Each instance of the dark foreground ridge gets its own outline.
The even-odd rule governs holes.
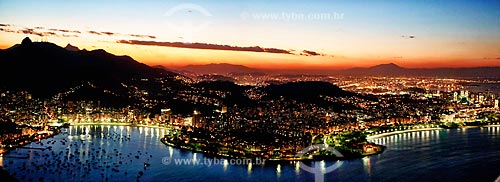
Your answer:
[[[88,81],[98,84],[110,89],[117,88],[120,82],[134,78],[151,78],[176,75],[174,73],[161,69],[153,68],[138,62],[128,56],[117,56],[109,53],[102,49],[89,51],[79,49],[70,45],[64,48],[48,42],[32,42],[29,38],[25,38],[21,43],[0,51],[0,85],[9,88],[13,88],[29,91],[36,95],[49,96]]]

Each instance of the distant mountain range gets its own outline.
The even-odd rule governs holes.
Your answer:
[[[367,68],[355,68],[337,71],[334,71],[335,74],[347,75],[362,76],[366,75],[385,76],[414,76],[437,77],[442,77],[465,78],[463,77],[472,78],[476,77],[489,78],[500,78],[500,67],[484,67],[462,68],[404,68],[392,63],[388,64],[383,64]]]
[[[0,51],[0,88],[26,90],[38,95],[50,95],[66,91],[70,88],[89,82],[97,86],[101,89],[113,90],[114,92],[125,91],[121,84],[134,78],[143,78],[172,77],[180,74],[174,73],[174,69],[168,69],[162,66],[156,66],[152,67],[138,62],[128,56],[116,56],[101,49],[88,51],[69,44],[64,48],[48,42],[32,42],[29,38],[25,38],[21,43]],[[309,70],[309,74],[349,75],[360,76],[372,75],[387,76],[416,76],[439,77],[476,77],[500,78],[500,67],[452,68],[440,68],[426,69],[404,68],[394,64],[383,64],[367,68],[356,68],[341,70],[323,70],[313,71]],[[244,74],[261,75],[279,73],[275,70],[262,70],[239,65],[220,63],[222,64],[192,65],[176,68],[180,72],[194,72],[200,74],[216,74],[232,76]],[[211,75],[202,75],[205,80],[228,80],[228,78]],[[301,70],[289,70],[290,74],[301,74]]]
[[[237,65],[225,63],[211,63],[213,64],[199,65],[189,65],[175,68],[175,70],[180,71],[179,73],[184,73],[189,72],[187,73],[206,74],[238,74],[236,75],[243,74],[264,74],[261,70],[248,67],[241,65]]]
[[[81,50],[74,46],[69,45],[64,48],[48,42],[32,42],[29,38],[25,38],[21,43],[0,51],[0,87],[4,87],[27,90],[35,94],[44,95],[52,95],[89,81],[106,89],[117,89],[121,88],[120,82],[134,78],[147,78],[176,75],[176,74],[162,69],[153,68],[138,62],[128,56],[117,56],[100,49],[91,51]]]
[[[71,51],[77,51],[81,50],[77,47],[70,44],[66,44],[68,45],[65,47],[66,50]]]
[[[473,78],[477,77],[488,78],[500,78],[500,67],[483,67],[461,68],[403,68],[393,63],[377,65],[372,67],[364,68],[355,68],[339,70],[285,70],[257,69],[248,67],[241,65],[236,65],[224,63],[219,64],[191,65],[177,68],[177,70],[184,70],[192,73],[205,74],[220,74],[224,75],[227,74],[231,75],[252,74],[302,74],[325,75],[339,75],[362,76],[419,76],[432,77]]]

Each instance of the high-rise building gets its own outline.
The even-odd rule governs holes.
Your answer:
[[[497,98],[494,102],[494,108],[497,109],[500,107],[499,105],[499,101]]]
[[[161,116],[160,120],[163,121],[168,122],[170,121],[171,109],[167,108],[168,109],[161,109]]]
[[[223,114],[227,112],[227,106],[223,106],[221,110],[222,115]]]
[[[193,126],[197,127],[200,126],[201,122],[201,118],[200,114],[202,113],[200,113],[196,110],[194,110],[192,118],[192,126]]]
[[[454,92],[453,97],[453,101],[456,101],[454,102],[458,101],[458,93],[456,92]]]
[[[473,102],[477,101],[477,96],[475,96],[475,95],[471,93],[469,96],[468,98],[467,96],[467,100],[472,103],[475,103]]]
[[[182,125],[185,126],[194,126],[193,117],[185,117],[187,118],[183,118]]]

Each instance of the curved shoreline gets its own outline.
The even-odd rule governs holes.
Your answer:
[[[367,140],[370,140],[379,138],[398,134],[411,132],[422,131],[442,130],[448,128],[443,128],[437,127],[439,128],[424,128],[407,130],[395,131],[384,133],[367,136]],[[111,126],[129,126],[138,127],[159,128],[164,128],[166,127],[146,125],[126,123],[72,123],[71,126],[84,126],[88,125]],[[178,149],[185,150],[198,153],[201,153],[212,156],[224,158],[234,158],[234,157],[216,154],[213,154],[198,150],[192,149],[185,147],[181,147],[174,144],[167,142],[163,137],[159,139],[164,145],[172,147]],[[291,158],[280,158],[278,159],[267,159],[265,160],[278,162],[283,161],[316,161],[315,159],[311,159],[303,158],[305,159]],[[500,125],[486,125],[482,126],[472,126],[458,127],[461,128],[470,128],[493,127],[500,127]],[[366,155],[362,155],[360,158],[373,155],[380,154],[385,150],[385,146],[379,146],[383,148],[381,151],[372,153]],[[334,160],[345,160],[351,158],[337,158]],[[243,158],[246,159],[253,159],[251,158]]]
[[[163,128],[165,127],[157,126],[145,125],[126,123],[71,123],[70,126],[87,126],[91,125],[104,126],[128,126],[139,127],[158,128]],[[239,157],[225,156],[227,155],[214,154],[199,150],[191,149],[186,147],[178,146],[172,143],[167,142],[162,136],[160,140],[164,145],[172,147],[178,149],[185,150],[193,152],[202,153],[207,155],[212,156],[223,158],[237,158]],[[281,158],[277,159],[267,159],[265,160],[278,162],[281,161],[319,161],[316,159],[300,158]],[[358,158],[379,154],[383,152],[385,148],[385,146],[379,146],[383,148],[381,151],[371,153],[367,154],[363,154]],[[346,157],[344,158],[335,158],[335,160],[343,160],[352,159]],[[251,158],[242,158],[245,159],[253,159]]]
[[[367,154],[362,154],[361,156],[357,157],[329,157],[317,159],[313,158],[262,158],[268,162],[275,162],[280,163],[280,162],[301,161],[320,161],[325,160],[329,161],[342,160],[348,160],[357,158],[361,158],[382,153],[385,149],[385,146],[379,146],[383,148],[380,151]],[[159,139],[164,145],[175,148],[176,149],[184,150],[196,153],[201,153],[205,155],[210,156],[221,158],[230,159],[234,158],[239,159],[249,159],[251,160],[260,159],[257,157],[250,158],[246,157],[239,157],[229,156],[211,153],[180,146],[167,142],[164,138]]]
[[[451,128],[420,128],[422,129],[417,129],[405,130],[395,131],[384,133],[372,135],[367,136],[367,140],[370,140],[388,136],[404,133],[420,131],[429,131],[436,130],[453,129]],[[496,124],[492,125],[476,126],[469,126],[459,127],[456,129],[460,129],[465,128],[463,129],[472,128],[491,127],[500,127],[500,125]]]
[[[165,138],[161,138],[160,140],[164,145],[178,149],[183,150],[185,150],[193,152],[205,154],[205,155],[210,156],[224,158],[248,159],[252,160],[257,159],[264,159],[267,161],[281,162],[296,161],[320,161],[325,160],[329,161],[340,160],[348,160],[357,158],[361,158],[382,153],[385,150],[386,146],[385,146],[374,144],[376,147],[380,147],[380,150],[374,151],[376,152],[364,153],[360,153],[359,156],[349,156],[351,157],[346,156],[342,157],[330,156],[321,156],[321,155],[313,157],[307,158],[298,158],[294,157],[288,158],[264,158],[255,156],[253,157],[242,157],[226,155],[214,153],[207,152],[202,150],[199,150],[192,148],[168,142]]]
[[[145,125],[140,124],[122,123],[70,123],[70,126],[86,126],[91,125],[108,126],[128,126],[139,127],[156,128],[166,128],[161,126]]]
[[[494,124],[496,125],[491,125],[481,126],[484,127],[500,127],[500,124]]]
[[[438,130],[442,130],[446,128],[420,128],[422,129],[417,129],[405,130],[395,131],[384,133],[378,134],[367,136],[367,140],[370,140],[383,137],[399,134],[404,133],[420,131],[425,131]]]

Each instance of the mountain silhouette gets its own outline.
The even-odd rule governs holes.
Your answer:
[[[218,64],[196,65],[190,65],[177,68],[175,72],[182,74],[189,74],[193,73],[202,74],[219,74],[223,75],[227,74],[233,76],[249,75],[258,76],[263,76],[267,74],[286,74],[295,75],[299,74],[322,75],[336,75],[359,76],[415,76],[432,77],[455,78],[475,78],[479,77],[484,78],[500,78],[500,67],[481,67],[459,68],[405,68],[393,63],[382,64],[364,68],[359,68],[361,67],[340,70],[322,69],[316,70],[296,69],[298,70],[275,69],[261,69],[251,68],[246,66],[223,63]]]
[[[28,38],[24,38],[22,43],[0,51],[0,86],[7,87],[4,89],[14,89],[27,90],[31,92],[35,95],[43,96],[47,96],[66,91],[70,88],[89,81],[104,88],[111,89],[118,89],[122,88],[120,83],[134,78],[149,78],[175,75],[176,74],[161,69],[153,68],[138,62],[128,56],[117,56],[100,49],[91,51],[74,49],[70,51],[66,49],[49,42],[33,42]]]
[[[216,63],[218,64],[211,63],[213,64],[199,65],[189,65],[177,68],[177,70],[200,74],[226,74],[233,73],[238,74],[245,73],[243,74],[257,73],[261,72],[260,70],[252,68],[247,67],[242,65],[238,65],[225,63]]]
[[[414,76],[437,77],[467,78],[481,77],[484,78],[500,78],[500,67],[484,67],[462,68],[404,68],[397,65],[393,63],[383,64],[367,68],[355,68],[337,71],[333,71],[334,74],[346,75],[365,76]]]
[[[390,64],[382,64],[371,67],[370,69],[375,70],[398,70],[405,69],[393,63],[388,63]]]
[[[405,72],[405,68],[403,68],[393,63],[388,63],[390,64],[382,64],[374,66],[367,68],[354,68],[338,71],[342,74],[353,75],[393,75],[391,74],[397,75],[402,74]]]
[[[317,104],[324,107],[330,107],[336,111],[340,111],[343,109],[352,109],[357,107],[353,105],[345,103],[337,102],[330,102],[325,99],[326,96],[334,98],[345,97],[360,97],[356,94],[348,91],[343,90],[337,86],[327,82],[317,81],[300,81],[298,82],[290,82],[282,84],[272,84],[267,86],[262,89],[267,95],[263,97],[263,100],[278,100],[284,98],[292,100],[303,103],[308,103]]]
[[[323,95],[335,97],[339,97],[351,95],[351,93],[343,90],[337,86],[327,82],[315,81],[301,81],[297,82],[290,82],[282,84],[272,84],[267,86],[262,89],[268,94],[267,97],[271,98],[276,99],[280,97],[285,97],[289,99],[308,101],[316,99],[321,95]]]
[[[70,44],[66,44],[68,45],[65,47],[66,50],[71,51],[77,51],[81,50],[77,47]]]
[[[172,71],[171,72],[173,71],[170,69],[165,67],[165,66],[160,65],[151,66],[154,68],[160,69],[168,71]]]

